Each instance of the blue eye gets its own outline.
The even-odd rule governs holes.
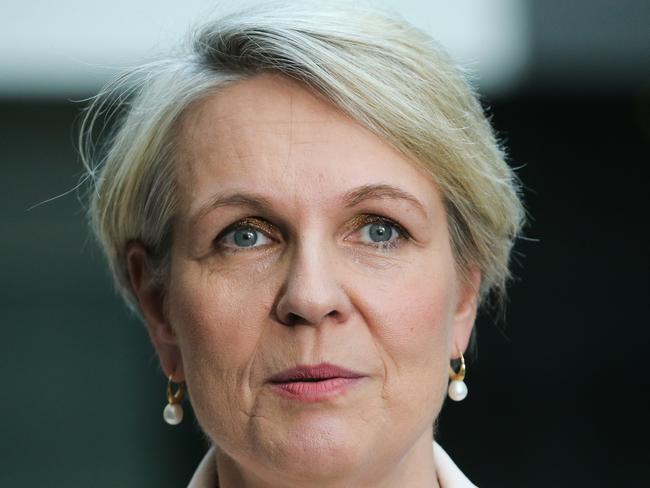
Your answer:
[[[262,220],[247,218],[235,223],[223,231],[214,241],[215,248],[227,253],[235,253],[240,251],[251,250],[267,246],[277,242],[272,236],[276,233],[273,226]],[[353,239],[369,247],[373,247],[382,250],[387,250],[397,248],[406,240],[410,240],[410,236],[406,230],[398,224],[388,219],[374,215],[363,215],[358,217]]]
[[[390,240],[393,233],[393,227],[386,223],[374,223],[369,226],[368,233],[370,238],[375,242],[385,242]]]
[[[251,229],[238,229],[233,232],[233,239],[236,244],[240,247],[250,247],[254,246],[258,239],[258,231]]]
[[[381,248],[389,248],[396,247],[398,241],[401,237],[405,236],[405,232],[400,229],[397,225],[387,220],[381,219],[377,219],[359,228],[361,242]]]
[[[228,248],[234,250],[259,247],[270,243],[271,241],[263,232],[250,225],[239,225],[216,239],[214,243],[223,248]]]

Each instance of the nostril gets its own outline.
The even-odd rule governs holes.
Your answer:
[[[318,319],[314,318],[313,320],[308,319],[298,314],[291,312],[287,314],[282,321],[286,325],[290,326],[303,325],[317,325],[323,318],[327,317],[336,318],[340,315],[337,310],[333,310]]]
[[[292,325],[290,326],[297,325],[306,324],[309,322],[308,321],[299,315],[294,313],[288,313],[284,321],[286,325]]]

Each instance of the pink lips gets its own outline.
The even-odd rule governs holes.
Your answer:
[[[268,381],[275,392],[287,398],[309,402],[321,401],[339,395],[362,382],[365,376],[359,373],[327,363],[323,363],[313,366],[300,366],[283,371],[271,377]]]

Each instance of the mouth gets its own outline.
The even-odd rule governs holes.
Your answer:
[[[282,397],[293,401],[310,402],[319,402],[333,399],[362,384],[366,378],[363,374],[327,363],[322,363],[314,366],[299,366],[289,369],[270,377],[268,381],[273,391]]]
[[[304,378],[302,379],[291,379],[285,382],[290,383],[305,382],[310,383],[321,382],[332,378]],[[272,382],[275,383],[283,383],[281,382]]]
[[[270,377],[268,381],[272,383],[318,382],[326,381],[337,378],[346,378],[351,379],[364,377],[363,374],[335,365],[328,363],[322,363],[320,364],[311,366],[305,365],[301,365],[283,371]]]

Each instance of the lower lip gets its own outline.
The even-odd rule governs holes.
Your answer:
[[[326,400],[337,396],[343,394],[358,385],[365,379],[364,377],[350,378],[337,377],[316,382],[299,382],[271,383],[270,386],[274,392],[286,398],[307,402],[316,402]]]

